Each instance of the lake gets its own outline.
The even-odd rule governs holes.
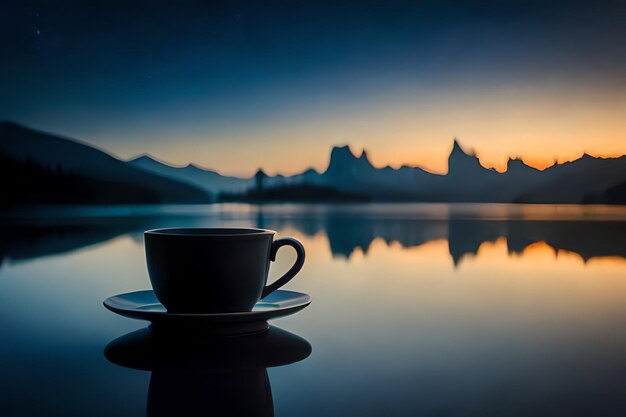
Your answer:
[[[54,415],[129,416],[166,415],[175,404],[192,403],[198,415],[215,415],[216,404],[228,397],[260,407],[258,415],[297,416],[466,416],[625,416],[626,408],[626,207],[481,204],[367,204],[363,205],[239,205],[40,208],[5,214],[0,221],[0,328],[0,414],[5,416]],[[238,226],[267,228],[302,241],[308,254],[303,271],[284,288],[311,294],[314,303],[300,313],[272,321],[271,337],[290,346],[286,351],[267,357],[260,350],[235,356],[222,370],[169,369],[168,373],[113,362],[103,352],[112,341],[146,327],[147,323],[116,316],[101,305],[110,295],[150,288],[145,263],[142,232],[153,227],[198,227]],[[269,275],[276,278],[289,267],[295,255],[284,248]],[[231,340],[223,352],[242,352],[256,347]],[[252,370],[237,365],[250,358],[260,361]]]

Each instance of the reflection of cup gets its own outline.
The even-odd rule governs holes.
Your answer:
[[[300,271],[304,262],[304,247],[296,240],[289,237],[273,241],[275,232],[263,229],[241,228],[172,228],[151,230],[144,232],[147,263],[151,283],[158,299],[170,312],[181,313],[218,313],[250,311],[259,300],[288,282]],[[283,246],[291,246],[296,250],[297,258],[290,270],[272,284],[266,285],[271,261],[275,260],[277,250]]]
[[[172,334],[144,329],[130,333],[111,342],[105,349],[105,356],[112,362],[125,367],[152,371],[148,396],[147,416],[183,416],[208,415],[241,416],[274,416],[271,388],[266,368],[285,365],[305,359],[311,352],[311,346],[305,339],[275,327],[271,327],[267,332],[245,336],[224,338],[203,338],[196,335]]]
[[[167,370],[153,371],[151,376],[147,404],[147,417],[166,416],[257,416],[262,417],[274,415],[274,410],[270,382],[265,368],[200,374]]]

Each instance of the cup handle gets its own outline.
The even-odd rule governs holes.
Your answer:
[[[275,261],[278,250],[284,246],[290,246],[294,248],[297,255],[297,259],[291,268],[281,277],[271,284],[264,287],[261,298],[263,298],[284,285],[294,277],[301,269],[304,263],[305,257],[305,251],[303,245],[298,240],[291,238],[282,238],[273,242],[271,247],[270,258],[271,261]]]

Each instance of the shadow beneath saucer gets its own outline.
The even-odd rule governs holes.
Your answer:
[[[308,357],[313,349],[307,340],[274,326],[265,332],[244,336],[220,338],[201,337],[196,335],[183,335],[179,333],[156,332],[146,328],[125,335],[109,343],[104,350],[105,357],[111,362],[128,368],[152,371],[147,402],[147,416],[188,416],[211,415],[244,416],[274,416],[274,409],[270,383],[266,368],[286,365],[300,361]]]

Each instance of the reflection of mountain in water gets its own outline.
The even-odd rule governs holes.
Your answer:
[[[544,242],[557,250],[564,250],[577,253],[586,261],[594,257],[617,256],[626,258],[626,223],[622,222],[598,221],[593,222],[577,221],[517,221],[450,221],[448,235],[450,252],[456,263],[466,254],[476,254],[480,245],[485,241],[494,241],[501,237],[506,238],[509,253],[520,253],[528,246],[537,242]]]
[[[288,215],[260,209],[255,212],[230,217],[223,215],[211,217],[201,213],[194,215],[162,215],[106,218],[98,217],[35,222],[31,219],[21,224],[17,222],[0,223],[0,261],[11,260],[23,260],[67,252],[109,240],[117,236],[130,234],[139,243],[143,241],[141,235],[144,230],[159,227],[215,227],[224,225],[251,226],[278,230],[293,228],[308,236],[324,233],[327,237],[333,256],[349,257],[356,249],[360,249],[366,254],[374,239],[382,239],[388,244],[397,242],[404,247],[415,247],[434,240],[447,239],[452,260],[457,263],[467,254],[477,254],[482,243],[495,241],[505,237],[509,253],[520,253],[528,246],[537,242],[544,242],[556,249],[577,253],[585,260],[595,257],[614,256],[626,258],[626,222],[618,221],[492,220],[448,218],[432,219],[420,219],[379,215],[373,217],[358,213],[325,211]]]
[[[20,219],[0,222],[0,265],[6,260],[19,261],[46,256],[66,253],[89,246],[108,241],[122,235],[130,234],[142,243],[143,239],[142,231],[153,228],[174,226],[180,223],[181,219],[174,217],[151,216],[147,217],[130,216],[128,217],[95,217],[73,218],[35,219]],[[191,226],[197,225],[197,217],[185,217],[185,223]]]
[[[329,215],[322,218],[292,218],[288,219],[270,218],[263,219],[262,226],[273,229],[292,227],[310,236],[323,232],[328,236],[330,249],[333,255],[349,257],[355,249],[360,248],[366,254],[373,240],[380,238],[388,244],[398,242],[404,247],[415,247],[433,240],[448,239],[450,254],[456,264],[463,256],[476,253],[483,242],[494,242],[500,238],[506,238],[509,253],[520,253],[528,246],[537,242],[544,242],[558,250],[565,250],[577,253],[585,260],[595,257],[610,256],[626,257],[626,222],[608,221],[567,221],[481,220],[462,220],[458,219],[438,220],[394,219],[367,219],[345,215]]]
[[[0,260],[8,259],[16,261],[63,253],[109,240],[132,229],[137,226],[109,224],[71,224],[67,225],[47,225],[23,227],[17,226],[10,226],[0,227],[1,232],[0,243]]]

